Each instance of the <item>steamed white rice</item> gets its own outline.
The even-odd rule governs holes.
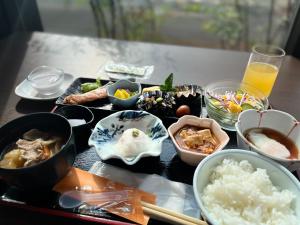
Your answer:
[[[250,163],[245,160],[238,162],[232,159],[224,159],[220,165],[215,168],[210,178],[210,184],[206,186],[203,192],[202,197],[204,205],[209,212],[216,220],[221,225],[251,225],[255,224],[266,225],[299,225],[300,223],[296,218],[295,213],[291,207],[291,203],[295,197],[293,193],[288,190],[280,190],[273,185],[265,169],[254,169]]]

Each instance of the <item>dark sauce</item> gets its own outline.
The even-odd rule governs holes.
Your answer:
[[[255,130],[257,133],[261,133],[274,140],[280,143],[286,147],[289,151],[291,156],[286,159],[299,159],[299,151],[295,143],[289,138],[285,135],[273,129],[269,128],[252,128],[247,130],[244,133],[244,135],[248,141],[252,143],[249,138],[248,135],[251,130]]]

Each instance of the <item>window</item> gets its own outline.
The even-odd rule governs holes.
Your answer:
[[[272,44],[284,47],[291,27],[293,23],[293,19],[298,9],[299,0],[268,0],[264,1],[256,0],[37,0],[39,10],[43,25],[44,31],[49,32],[96,37],[104,37],[127,40],[134,40],[182,45],[239,50],[248,50],[255,43],[265,43]]]

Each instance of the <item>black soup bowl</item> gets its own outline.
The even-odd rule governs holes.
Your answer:
[[[72,119],[82,119],[86,122],[85,123],[78,125],[73,126],[71,122],[71,125],[73,130],[77,152],[84,149],[88,146],[88,140],[91,134],[92,128],[92,123],[94,119],[94,115],[92,111],[86,107],[85,106],[77,105],[67,105],[69,106],[64,106],[57,109],[53,112],[61,115],[64,117],[69,120]]]
[[[46,113],[35,113],[26,115],[13,120],[4,125],[0,129],[0,160],[7,152],[7,147],[18,140],[26,132],[32,129],[38,129],[42,131],[54,133],[63,138],[64,142],[60,150],[50,158],[39,163],[31,166],[13,169],[0,168],[0,179],[3,179],[8,185],[16,187],[23,190],[50,190],[61,178],[65,176],[73,164],[76,156],[76,151],[74,141],[74,137],[71,126],[67,119],[57,114],[44,112]]]

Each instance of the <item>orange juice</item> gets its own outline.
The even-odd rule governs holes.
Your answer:
[[[278,73],[278,68],[275,66],[270,64],[258,62],[253,62],[249,64],[248,65],[245,72],[244,77],[242,82],[244,83],[248,83],[250,85],[255,87],[259,90],[267,97],[270,95]]]

